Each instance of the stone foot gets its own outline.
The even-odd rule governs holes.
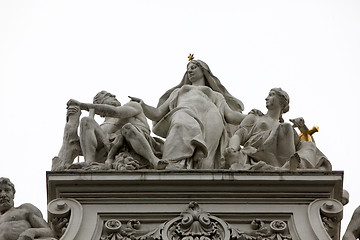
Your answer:
[[[195,162],[199,162],[206,157],[205,156],[205,155],[203,151],[197,148],[196,147],[195,152],[193,156],[193,158]]]
[[[166,168],[169,163],[167,160],[160,160],[157,162],[157,166],[156,164],[155,169],[160,170],[162,170]]]

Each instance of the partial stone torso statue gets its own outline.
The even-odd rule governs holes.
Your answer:
[[[10,181],[9,179],[0,177],[0,240],[19,240],[40,239],[55,240],[54,233],[43,218],[40,210],[33,205],[28,203],[22,205],[18,207],[14,207],[14,202],[13,202],[15,191],[14,185]]]
[[[360,239],[360,206],[356,208],[348,225],[342,240],[353,240]]]

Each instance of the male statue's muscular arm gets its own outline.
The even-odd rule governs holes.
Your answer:
[[[18,240],[32,240],[36,238],[45,237],[50,237],[48,238],[54,237],[54,233],[43,218],[41,213],[40,210],[33,205],[28,203],[22,205],[18,208],[25,209],[27,213],[27,221],[30,223],[31,227],[20,234]]]
[[[137,108],[132,105],[128,103],[123,106],[113,106],[105,104],[101,104],[83,103],[73,99],[70,99],[67,104],[68,106],[72,105],[76,105],[80,107],[81,110],[84,110],[89,111],[90,109],[94,109],[96,114],[101,116],[104,117],[125,118],[129,118],[138,115],[141,111],[141,109]]]

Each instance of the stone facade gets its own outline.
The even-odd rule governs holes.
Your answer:
[[[266,240],[270,239],[283,240],[313,240],[339,239],[342,212],[343,172],[297,171],[279,171],[269,172],[217,170],[205,170],[163,171],[147,170],[146,171],[92,172],[84,171],[47,172],[48,203],[49,218],[60,239],[67,240],[79,239],[108,240],[126,239],[143,240],[147,239],[200,240]]]

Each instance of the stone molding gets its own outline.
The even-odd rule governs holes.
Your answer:
[[[267,172],[227,171],[167,171],[115,172],[47,172],[49,219],[65,217],[69,220],[66,228],[62,230],[61,240],[73,239],[112,240],[165,240],[169,239],[180,240],[263,240],[267,239],[286,240],[339,239],[340,222],[342,215],[341,197],[342,193],[343,172]]]
[[[57,235],[57,237],[62,237],[62,239],[74,239],[81,226],[83,214],[83,210],[81,204],[74,199],[53,199],[48,205],[48,210],[50,222],[50,225],[54,231]]]

